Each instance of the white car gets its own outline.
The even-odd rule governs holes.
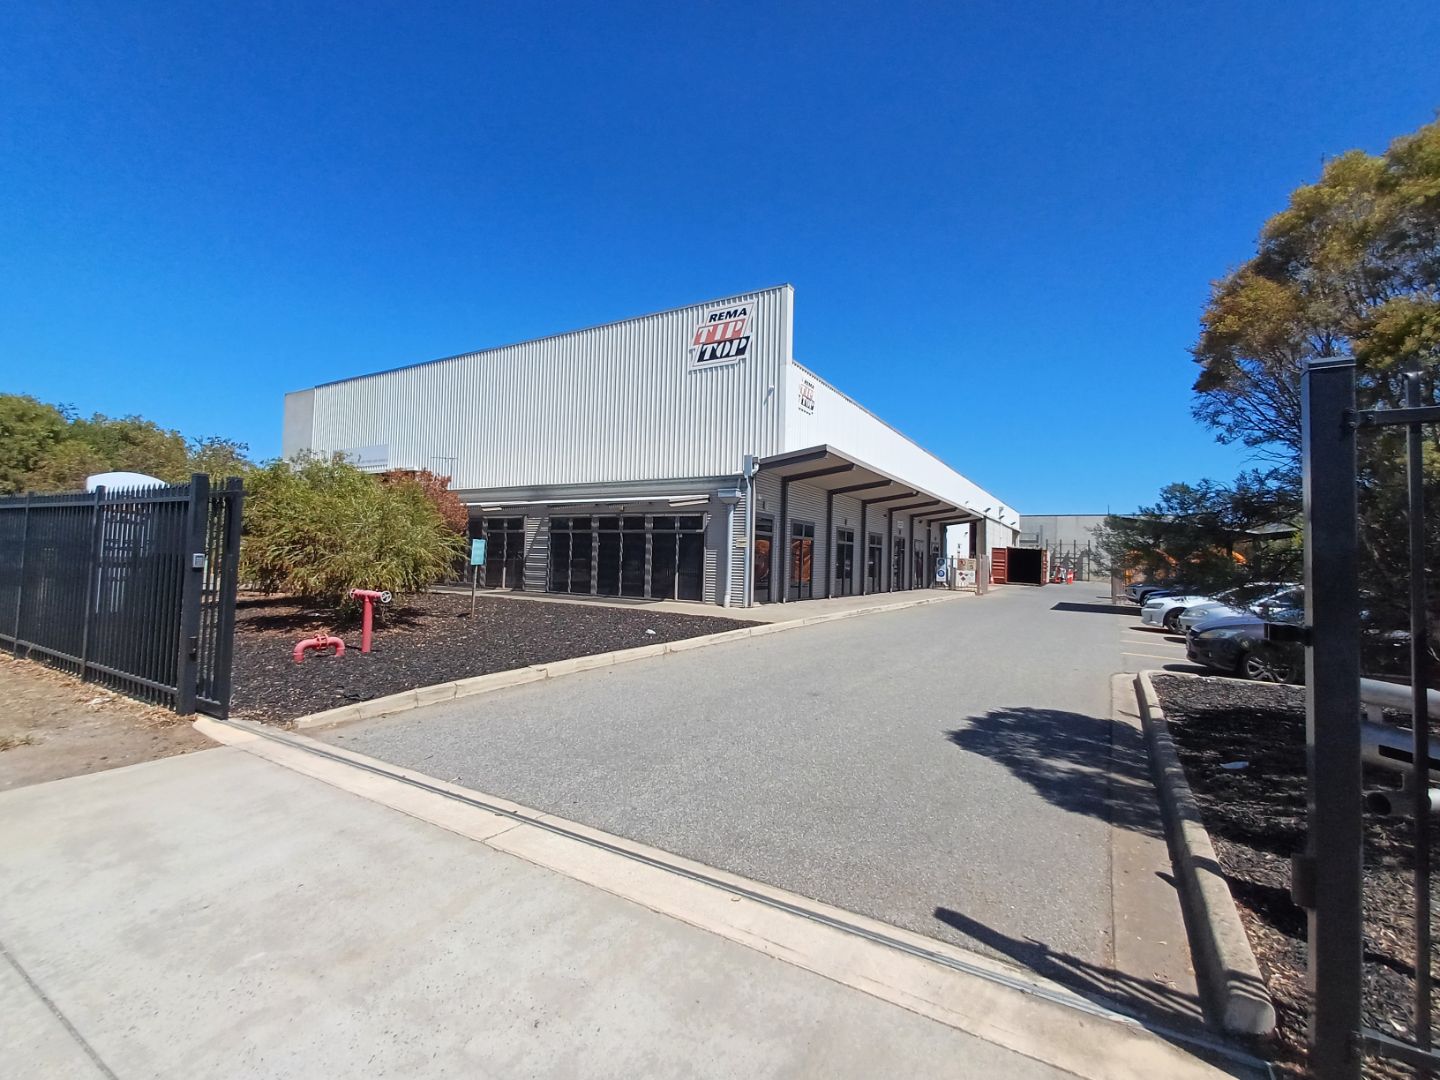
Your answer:
[[[1187,633],[1201,622],[1216,618],[1247,615],[1269,611],[1303,608],[1304,598],[1304,587],[1294,584],[1258,583],[1229,590],[1219,595],[1213,603],[1190,606],[1178,620],[1179,629]]]
[[[1180,616],[1192,606],[1210,602],[1213,598],[1207,595],[1191,594],[1189,595],[1160,597],[1147,600],[1141,610],[1141,621],[1145,626],[1174,632],[1178,630]]]

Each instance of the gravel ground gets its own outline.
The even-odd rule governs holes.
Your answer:
[[[1303,1076],[1305,1033],[1311,1002],[1306,988],[1306,914],[1289,899],[1290,856],[1304,847],[1306,798],[1304,692],[1301,687],[1157,676],[1154,682],[1230,888],[1275,1001],[1279,1023],[1274,1046],[1278,1067],[1286,1076]],[[1407,821],[1368,816],[1365,824],[1364,995],[1366,1024],[1402,1037],[1411,1035],[1410,1003],[1413,999],[1412,865]],[[1371,1059],[1365,1073],[1372,1077],[1409,1077],[1411,1072]],[[1366,772],[1366,787],[1395,786],[1387,774]],[[1222,769],[1222,763],[1249,762],[1245,769]]]
[[[361,655],[359,618],[339,619],[330,611],[314,611],[288,598],[242,597],[237,610],[232,713],[240,717],[275,722],[431,684],[574,657],[716,633],[753,624],[706,615],[683,615],[625,608],[480,597],[472,620],[469,597],[419,593],[378,609],[372,652]],[[298,666],[291,657],[297,640],[321,632],[342,637],[348,650],[342,659],[312,654]]]
[[[85,682],[37,662],[0,655],[0,791],[80,775],[208,748],[215,744],[194,730],[188,720],[166,710],[134,701],[96,684]]]

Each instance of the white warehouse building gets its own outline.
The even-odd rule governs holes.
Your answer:
[[[370,469],[428,469],[446,476],[471,513],[472,534],[487,539],[486,587],[643,598],[685,599],[732,606],[929,587],[949,529],[962,529],[961,554],[1012,544],[1020,517],[1011,509],[793,359],[793,288],[786,286],[326,384],[285,395],[283,455],[340,453]]]

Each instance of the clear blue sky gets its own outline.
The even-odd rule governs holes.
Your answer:
[[[278,454],[282,392],[321,381],[514,341],[787,281],[797,286],[796,356],[1024,513],[1131,509],[1173,479],[1232,476],[1243,459],[1190,421],[1191,345],[1209,281],[1249,255],[1260,223],[1331,154],[1356,146],[1372,150],[1432,119],[1440,100],[1440,5],[1430,2],[907,4],[579,4],[68,4],[8,4],[0,15],[0,389],[246,441],[260,457]]]

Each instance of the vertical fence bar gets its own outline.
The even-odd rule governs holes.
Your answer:
[[[1302,377],[1303,478],[1305,519],[1306,697],[1308,780],[1308,825],[1306,855],[1297,861],[1293,887],[1298,901],[1308,908],[1309,969],[1315,1000],[1309,1036],[1312,1075],[1318,1080],[1358,1080],[1362,1071],[1359,1044],[1362,975],[1361,888],[1362,821],[1360,749],[1358,551],[1353,361],[1312,362]]]
[[[209,509],[209,480],[206,474],[197,473],[192,476],[189,492],[189,500],[179,529],[181,562],[179,638],[176,654],[176,712],[181,716],[195,713],[197,686],[198,642],[205,559],[205,531]]]
[[[92,515],[85,590],[81,643],[79,654],[79,678],[86,680],[96,600],[97,582],[102,554],[105,486],[101,485],[96,488],[93,494]]]
[[[1429,629],[1426,567],[1425,505],[1422,430],[1420,423],[1410,423],[1406,428],[1407,458],[1410,591],[1410,647],[1412,698],[1412,761],[1416,764],[1412,774],[1414,865],[1415,1000],[1414,1031],[1416,1044],[1423,1050],[1431,1050],[1431,907],[1430,884],[1430,787],[1427,773],[1418,766],[1429,758],[1428,684],[1429,680]],[[1406,374],[1405,405],[1414,408],[1421,407],[1421,372]],[[1422,1065],[1416,1069],[1417,1080],[1427,1080],[1433,1073]]]

